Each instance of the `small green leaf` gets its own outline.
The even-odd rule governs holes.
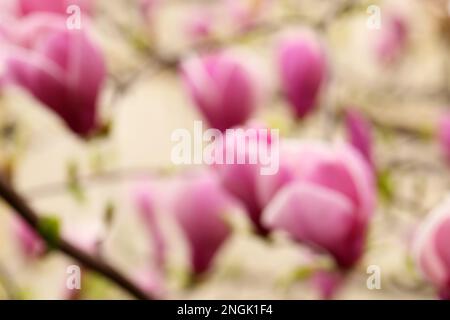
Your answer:
[[[386,202],[391,202],[393,198],[394,191],[392,179],[391,175],[389,170],[385,170],[379,171],[377,174],[377,182],[378,192],[382,200]]]
[[[295,281],[301,281],[309,279],[314,273],[315,270],[316,269],[309,265],[304,265],[306,266],[300,266],[296,268],[292,274],[292,278],[291,279]]]
[[[49,248],[55,247],[59,241],[60,237],[60,222],[58,218],[53,216],[46,216],[48,217],[43,217],[39,219],[38,224],[38,228],[39,232],[44,239],[46,241]]]
[[[113,201],[108,201],[106,205],[104,210],[104,214],[103,218],[105,223],[105,225],[110,226],[114,220],[116,209],[116,207]]]
[[[77,201],[82,202],[85,200],[85,195],[80,183],[79,178],[79,169],[77,163],[74,161],[70,161],[67,165],[67,186],[68,190],[74,197]]]
[[[82,278],[82,282],[81,299],[104,299],[106,295],[108,297],[114,290],[114,288],[109,281],[102,276],[96,273],[88,272],[84,271]]]

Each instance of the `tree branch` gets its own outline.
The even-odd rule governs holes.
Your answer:
[[[77,261],[85,267],[97,272],[110,280],[136,298],[144,300],[149,300],[153,298],[145,292],[119,271],[104,261],[98,259],[83,251],[73,244],[61,238],[56,243],[52,243],[52,247]],[[45,237],[39,227],[39,217],[20,195],[18,195],[14,189],[0,177],[0,197],[4,199],[7,204],[19,215],[45,240]]]

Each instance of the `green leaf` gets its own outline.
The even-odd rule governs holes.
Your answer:
[[[53,216],[46,216],[48,217],[43,217],[39,219],[38,224],[38,230],[40,234],[44,239],[46,241],[49,248],[54,248],[58,243],[60,239],[60,222],[58,218]]]
[[[106,279],[103,276],[96,273],[89,272],[83,271],[82,282],[81,299],[90,299],[88,300],[97,299],[105,299],[105,296],[113,299],[113,295],[111,295],[115,290],[113,285]]]
[[[74,197],[77,201],[82,202],[85,200],[85,196],[84,192],[80,183],[79,174],[79,169],[77,163],[74,161],[70,161],[67,165],[67,186],[68,190]]]
[[[104,210],[104,214],[103,218],[105,223],[105,225],[110,226],[114,220],[115,215],[116,211],[116,207],[113,201],[108,201],[106,205]]]
[[[304,266],[300,266],[294,270],[293,274],[292,275],[292,279],[296,281],[301,281],[309,279],[314,273],[315,269],[311,266],[310,265],[306,265]]]
[[[390,172],[387,168],[386,170],[379,171],[377,174],[377,185],[379,196],[380,194],[381,199],[388,203],[392,201],[394,193],[394,191],[392,179]]]

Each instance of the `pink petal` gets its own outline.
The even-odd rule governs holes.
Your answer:
[[[275,197],[265,210],[263,216],[263,220],[267,227],[283,230],[287,232],[296,240],[309,243],[331,252],[333,252],[345,241],[353,226],[354,218],[354,206],[346,197],[339,193],[323,187],[303,182],[293,183],[283,188]]]
[[[352,110],[347,110],[345,119],[346,127],[348,138],[351,144],[361,153],[371,166],[373,166],[372,143],[373,138],[372,135],[372,129],[370,123],[357,110],[351,109]]]
[[[208,173],[199,173],[201,174],[188,177],[182,177],[175,189],[174,197],[172,206],[174,214],[187,240],[190,247],[192,268],[194,273],[202,273],[208,270],[213,259],[218,251],[230,234],[230,229],[223,217],[236,207],[235,200],[228,195],[221,187],[216,177]]]
[[[80,7],[82,11],[87,13],[91,10],[91,6],[94,0],[18,0],[19,8],[21,15],[27,15],[38,12],[50,12],[65,15],[67,14],[67,8],[72,5],[76,5]]]
[[[251,69],[238,58],[230,54],[218,53],[197,58],[192,58],[183,63],[181,71],[187,90],[196,106],[211,127],[223,131],[231,127],[244,124],[255,111],[257,107],[260,90],[258,82],[255,78]]]
[[[295,114],[298,118],[303,118],[314,109],[317,105],[320,90],[326,77],[326,59],[320,44],[310,35],[304,32],[287,36],[283,38],[278,47],[277,56],[277,62],[280,74],[282,87],[292,107]]]

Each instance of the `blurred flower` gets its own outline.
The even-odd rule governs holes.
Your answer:
[[[224,131],[228,128],[243,124],[250,118],[257,108],[261,91],[260,84],[253,70],[240,59],[230,53],[221,52],[200,57],[193,57],[184,62],[182,66],[182,74],[185,84],[192,99],[197,107],[211,127]]]
[[[233,26],[237,26],[240,31],[246,31],[254,27],[263,14],[269,10],[269,6],[273,0],[224,0],[227,8],[230,15]]]
[[[450,242],[450,200],[449,198],[437,207],[428,215],[418,231],[414,243],[413,250],[417,263],[424,275],[437,289],[440,297],[444,299],[450,300],[450,252],[449,248]]]
[[[163,1],[164,0],[140,0],[139,4],[141,12],[144,17],[148,23],[152,23],[154,19],[156,12],[161,5]]]
[[[150,184],[148,183],[141,183],[135,187],[133,191],[133,195],[134,204],[138,210],[142,220],[144,223],[152,242],[154,250],[153,258],[154,258],[156,266],[161,270],[165,267],[166,255],[166,243],[157,219],[155,203],[155,195]]]
[[[385,64],[395,63],[400,57],[406,47],[408,35],[408,26],[404,17],[396,13],[385,14],[385,18],[383,19],[380,34],[375,44],[375,54],[380,63]]]
[[[443,115],[439,118],[438,131],[438,141],[440,145],[441,151],[447,162],[450,163],[450,113],[448,113]]]
[[[103,257],[102,246],[103,242],[106,238],[106,232],[105,227],[102,221],[89,219],[79,223],[78,225],[70,224],[63,225],[61,237],[66,240],[75,245],[78,249],[95,258],[97,257],[101,259]],[[69,300],[76,300],[83,299],[84,295],[88,293],[86,282],[90,278],[87,277],[88,269],[74,261],[72,264],[68,265],[66,271],[79,272],[79,279],[76,278],[77,274],[73,273],[72,274],[75,278],[71,279],[67,277],[64,282],[64,286],[61,293],[62,299]],[[72,287],[67,284],[71,280],[79,280],[80,288]]]
[[[235,161],[231,163],[218,164],[213,166],[217,173],[224,188],[242,202],[257,232],[261,235],[266,235],[269,231],[261,224],[261,216],[263,207],[259,201],[257,190],[257,178],[260,174],[261,163],[252,163],[248,160],[253,157],[252,153],[257,153],[259,149],[258,144],[265,143],[270,149],[272,140],[270,134],[262,135],[258,129],[269,130],[258,124],[250,124],[242,129],[255,129],[255,136],[235,134],[222,145],[217,146],[220,152],[233,154],[236,159],[241,157],[245,159],[244,163],[239,163]],[[238,145],[245,145],[247,148],[239,148]]]
[[[313,110],[317,105],[320,91],[327,76],[327,65],[325,53],[321,45],[313,36],[306,32],[299,32],[287,35],[282,38],[277,49],[277,62],[280,75],[282,88],[297,118],[303,118]]]
[[[230,235],[230,227],[226,220],[226,215],[236,208],[236,203],[234,199],[222,189],[216,176],[208,172],[200,172],[188,177],[186,176],[180,178],[175,187],[173,206],[173,210],[175,218],[184,234],[188,243],[190,250],[192,272],[197,275],[206,272],[210,267],[212,261],[220,248]]]
[[[58,15],[51,13],[43,13],[37,13],[15,21],[12,24],[6,31],[7,40],[11,46],[12,45],[28,49],[31,51],[40,46],[40,44],[55,33],[60,31],[64,28],[66,28],[66,19]]]
[[[13,19],[16,14],[16,0],[2,0],[0,3],[0,27],[4,24],[6,19],[11,19],[12,17]]]
[[[144,269],[146,270],[141,270],[136,272],[135,280],[138,285],[146,292],[150,294],[155,298],[162,299],[166,291],[165,282],[164,284],[164,279],[159,271],[152,271],[148,269]]]
[[[274,177],[261,183],[277,183],[277,189],[269,185],[269,193],[266,189],[266,198],[272,194],[273,199],[269,203],[263,214],[263,223],[269,228],[284,230],[294,239],[330,253],[334,258],[338,266],[343,269],[351,268],[359,259],[363,253],[368,224],[374,211],[375,193],[374,179],[372,171],[359,153],[350,146],[344,145],[332,148],[319,143],[305,143],[291,146],[298,149],[290,160],[291,172],[288,171],[289,165],[285,165],[284,177],[280,178]],[[286,159],[282,153],[281,159]]]
[[[32,14],[38,12],[47,12],[65,15],[68,14],[67,10],[69,6],[74,5],[78,6],[85,13],[89,13],[93,4],[94,0],[17,0],[17,3],[19,14],[23,15],[27,15]]]
[[[355,149],[361,152],[361,153],[371,166],[373,166],[373,144],[372,129],[371,125],[367,120],[360,112],[355,109],[350,109],[346,111],[345,118],[345,122],[348,139]]]
[[[25,257],[33,259],[41,257],[46,253],[47,247],[44,240],[39,236],[37,232],[28,225],[23,219],[19,217],[15,217],[13,221],[13,225],[12,227],[13,233],[16,238],[22,253]]]
[[[343,282],[343,274],[338,271],[330,271],[320,270],[315,272],[312,277],[312,281],[313,285],[317,288],[320,294],[320,298],[328,300],[333,298],[337,290]]]
[[[80,288],[70,288],[67,283],[67,278],[63,280],[63,285],[61,295],[61,299],[64,300],[83,300],[83,294],[84,294],[86,290],[83,290],[85,280],[86,280],[85,272],[89,272],[86,268],[82,268],[78,266],[80,273],[80,279],[79,277],[80,284]],[[66,270],[71,267],[75,266],[76,269],[77,265],[70,265],[66,267]]]
[[[185,30],[189,39],[195,42],[206,39],[211,36],[213,25],[213,17],[211,11],[201,7],[202,8],[194,8],[187,17],[186,20]]]
[[[6,77],[2,71],[1,68],[2,68],[1,64],[1,60],[0,62],[0,91],[3,88],[6,83]]]
[[[104,57],[101,52],[84,30],[67,30],[64,18],[47,14],[40,17],[36,15],[32,16],[34,20],[34,28],[29,30],[34,32],[27,37],[30,41],[25,41],[26,48],[11,47],[5,63],[8,80],[26,89],[37,99],[61,117],[72,131],[80,136],[85,137],[92,133],[98,126],[97,111],[97,99],[106,76]]]
[[[89,254],[93,256],[101,256],[102,254],[101,249],[101,245],[106,236],[106,231],[102,221],[96,220],[88,220],[80,222],[78,225],[70,224],[72,225],[64,224],[61,233],[61,237],[69,241],[80,249]]]

